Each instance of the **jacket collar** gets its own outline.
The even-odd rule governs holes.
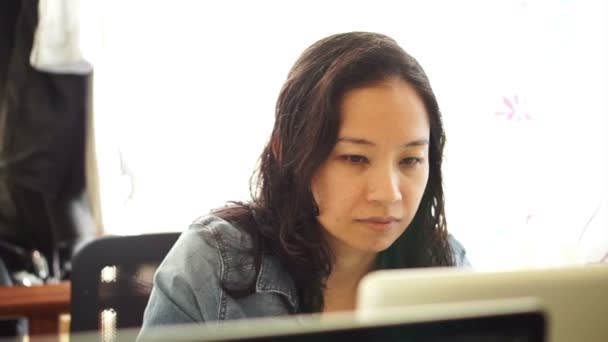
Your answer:
[[[299,304],[297,293],[294,282],[285,268],[276,257],[267,254],[263,254],[262,261],[256,284],[256,292],[271,292],[279,294],[285,297],[288,303],[291,307],[291,312],[296,312]]]

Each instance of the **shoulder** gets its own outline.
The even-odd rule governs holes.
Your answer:
[[[208,286],[210,282],[221,278],[226,262],[226,246],[230,240],[239,239],[239,230],[228,222],[216,216],[208,215],[197,219],[182,233],[157,270],[156,278],[160,280],[180,281],[186,283],[189,287]]]
[[[251,236],[244,230],[216,215],[206,215],[195,220],[186,231],[184,231],[163,262],[161,267],[172,268],[172,275],[181,274],[185,277],[191,278],[198,277],[202,274],[206,277],[215,276],[220,283],[231,282],[235,269],[241,270],[240,275],[246,266],[253,266],[253,256],[249,257],[248,251],[252,246]]]
[[[248,235],[236,226],[221,218],[213,215],[201,217],[191,224],[189,228],[182,233],[157,270],[154,279],[154,286],[147,310],[147,323],[154,324],[156,315],[162,323],[178,323],[217,320],[221,305],[223,284],[234,282],[240,284],[247,281],[253,281],[255,276],[253,264],[253,258],[246,258],[244,253],[239,253],[239,248],[247,248],[251,240]],[[165,314],[169,311],[181,314]],[[244,263],[252,267],[243,267]],[[239,279],[234,279],[237,274]]]
[[[236,248],[251,246],[251,240],[248,234],[227,221],[215,215],[207,215],[199,218],[193,222],[187,230],[182,233],[170,251],[161,265],[161,267],[167,267],[173,265],[180,266],[182,270],[186,269],[191,270],[198,265],[204,264],[196,261],[205,261],[212,264],[220,264],[230,258],[230,254],[234,253]]]
[[[449,234],[448,237],[448,242],[454,256],[455,262],[455,266],[462,266],[469,267],[471,266],[466,254],[466,250],[464,247],[453,235]]]
[[[193,222],[187,231],[183,233],[185,240],[193,239],[197,242],[203,242],[207,245],[217,248],[222,253],[228,253],[235,252],[235,249],[239,250],[252,247],[252,240],[250,235],[247,231],[228,221],[216,215],[207,215],[199,218]]]

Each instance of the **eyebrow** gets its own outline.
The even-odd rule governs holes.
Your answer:
[[[343,142],[361,145],[375,146],[376,144],[375,143],[365,139],[361,138],[344,137],[340,137],[339,139],[338,137],[338,142]],[[429,143],[428,139],[422,138],[423,139],[419,139],[408,142],[401,145],[402,147],[406,147],[421,146],[428,145]]]

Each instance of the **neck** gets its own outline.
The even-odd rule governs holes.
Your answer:
[[[373,253],[367,254],[335,255],[335,262],[332,268],[332,272],[328,277],[326,283],[326,287],[324,295],[325,299],[325,306],[324,311],[338,311],[353,310],[355,307],[357,287],[362,278],[373,269],[377,254]]]
[[[347,285],[349,284],[356,287],[362,278],[373,269],[377,254],[366,254],[364,255],[336,256],[336,260],[332,268],[332,271],[327,280],[328,285],[331,283],[338,285]]]

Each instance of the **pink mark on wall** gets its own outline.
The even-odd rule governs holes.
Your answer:
[[[532,118],[528,110],[527,105],[527,101],[525,98],[521,98],[517,94],[510,97],[504,96],[502,97],[503,105],[500,111],[495,112],[495,115],[506,119],[512,121],[531,120]]]

